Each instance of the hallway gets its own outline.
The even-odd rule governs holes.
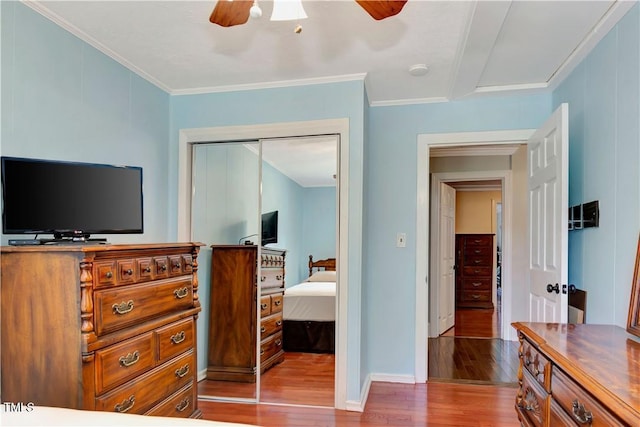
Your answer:
[[[470,383],[483,384],[517,385],[518,357],[518,342],[500,340],[501,321],[498,309],[457,309],[455,326],[447,331],[439,337],[429,339],[429,381]]]

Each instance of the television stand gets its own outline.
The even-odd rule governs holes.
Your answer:
[[[80,244],[106,244],[108,243],[106,238],[94,238],[72,237],[67,238],[38,239],[9,239],[7,243],[11,246],[26,246],[49,245],[57,245]]]

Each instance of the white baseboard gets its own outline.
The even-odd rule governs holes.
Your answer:
[[[412,384],[416,384],[415,376],[411,375],[386,374],[380,373],[376,374],[370,374],[371,378],[371,381],[382,382],[397,383]]]
[[[365,380],[364,384],[361,391],[361,395],[359,401],[351,400],[347,400],[345,409],[348,411],[363,412],[367,401],[372,382],[385,382],[394,383],[415,384],[415,377],[411,375],[383,374],[379,373],[377,374],[369,374]]]

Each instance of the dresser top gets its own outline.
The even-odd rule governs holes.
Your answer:
[[[49,244],[23,246],[2,246],[0,249],[1,253],[56,252],[101,252],[124,251],[135,250],[156,249],[179,248],[187,248],[195,246],[204,246],[204,243],[194,242],[153,243],[139,244],[99,244],[88,242],[90,243]]]
[[[543,353],[586,388],[590,390],[598,390],[600,394],[617,400],[619,404],[640,415],[640,340],[621,327],[610,325],[540,323],[539,323],[516,322],[511,325],[526,335]]]

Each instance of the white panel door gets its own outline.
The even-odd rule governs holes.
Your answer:
[[[439,335],[454,326],[455,318],[455,210],[456,190],[448,184],[441,183],[440,194],[440,227],[439,232],[440,254],[439,282],[440,286],[439,293],[440,298],[439,315]]]
[[[567,301],[566,286],[568,279],[568,121],[568,104],[562,104],[539,130],[535,132],[528,142],[528,183],[529,205],[529,236],[530,248],[529,252],[530,294],[530,321],[541,322],[567,323]]]

